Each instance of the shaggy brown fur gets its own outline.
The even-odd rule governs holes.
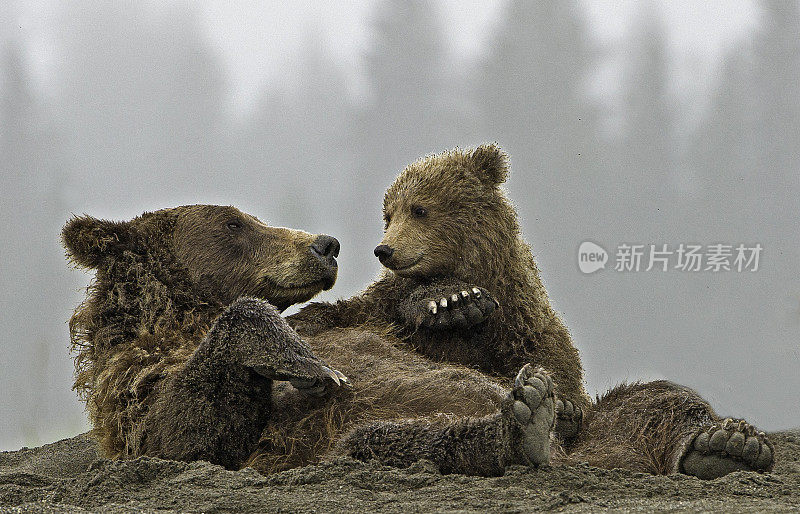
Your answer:
[[[117,223],[82,217],[71,220],[63,230],[63,240],[74,263],[96,269],[96,280],[70,322],[76,358],[76,388],[86,401],[96,436],[107,456],[122,458],[150,455],[183,460],[205,459],[234,469],[246,463],[266,472],[315,462],[331,451],[339,436],[364,421],[409,419],[387,431],[386,425],[364,425],[342,441],[335,453],[378,456],[396,465],[407,465],[420,458],[430,458],[445,471],[496,475],[509,463],[544,463],[553,413],[552,384],[530,375],[523,379],[549,390],[524,396],[525,382],[508,391],[480,372],[463,367],[436,363],[408,350],[382,326],[326,331],[304,343],[270,304],[247,295],[268,300],[281,308],[309,298],[335,281],[338,244],[330,237],[270,227],[231,207],[188,206],[145,214],[129,222]],[[344,376],[326,365],[326,361],[351,376],[352,387],[337,388]],[[413,448],[394,448],[395,440],[414,440]]]
[[[531,361],[553,372],[557,387],[560,414],[556,430],[569,455],[556,446],[553,456],[565,462],[586,461],[605,468],[621,467],[652,473],[684,472],[709,479],[737,469],[769,470],[773,463],[771,443],[744,422],[721,421],[705,401],[689,389],[664,381],[616,387],[591,407],[582,385],[582,369],[578,354],[561,319],[552,310],[529,247],[522,240],[515,211],[500,188],[508,173],[507,156],[494,145],[487,145],[470,152],[452,151],[427,157],[408,166],[386,192],[384,200],[385,236],[374,252],[388,270],[361,295],[334,304],[314,303],[288,319],[301,334],[316,334],[333,327],[347,327],[369,322],[396,327],[395,333],[421,353],[438,361],[460,363],[508,377],[524,362]],[[499,309],[490,301],[489,297],[499,300]],[[580,433],[584,411],[588,416]]]
[[[442,472],[457,472],[473,474],[499,474],[508,463],[528,464],[519,448],[514,448],[504,420],[496,413],[510,393],[496,381],[478,371],[463,367],[437,363],[407,350],[401,342],[389,334],[380,334],[380,327],[361,327],[357,329],[335,329],[307,338],[316,354],[347,375],[352,385],[352,389],[338,392],[333,401],[305,399],[286,389],[275,395],[275,413],[248,464],[257,469],[271,472],[283,470],[314,462],[326,455],[348,454],[355,457],[378,458],[387,464],[407,466],[424,457],[435,462]],[[372,439],[357,440],[364,435],[388,430],[390,439],[407,441],[418,446],[400,448],[390,442],[377,443]],[[400,425],[391,423],[363,424],[375,420],[401,421]],[[340,436],[352,429],[357,429],[342,441]],[[545,430],[543,440],[549,440],[549,430]]]
[[[656,474],[675,473],[685,439],[697,432],[697,427],[711,424],[716,418],[707,403],[689,389],[664,381],[647,383],[624,384],[615,387],[598,400],[586,417],[584,429],[573,447],[568,459],[577,462],[584,461],[596,466],[611,468],[619,467]],[[598,434],[603,434],[601,446],[595,440]]]
[[[74,387],[86,402],[94,432],[106,454],[113,457],[129,457],[141,454],[140,425],[156,395],[151,394],[164,377],[173,375],[183,367],[226,304],[245,294],[268,298],[283,308],[293,303],[306,300],[335,281],[336,267],[324,264],[307,249],[317,237],[300,231],[267,227],[254,218],[231,207],[188,206],[145,214],[129,222],[103,221],[87,216],[73,218],[63,229],[62,238],[73,264],[97,270],[95,280],[87,292],[87,298],[70,320],[70,332],[75,356],[76,376]]]
[[[388,270],[359,296],[334,303],[315,303],[289,318],[289,322],[302,334],[314,334],[332,327],[352,327],[375,322],[397,327],[396,334],[422,354],[439,361],[463,364],[493,374],[510,378],[527,362],[533,362],[553,373],[559,398],[579,408],[569,419],[559,418],[560,432],[567,436],[574,435],[581,411],[591,404],[582,384],[583,376],[579,355],[563,322],[551,306],[530,249],[521,236],[516,212],[501,187],[508,174],[507,156],[496,145],[486,145],[469,152],[456,150],[424,158],[406,167],[387,191],[384,200],[385,235],[376,252]],[[500,302],[497,311],[491,302],[485,303],[487,293]],[[472,291],[477,285],[481,298],[476,298]],[[431,300],[436,302],[436,313],[432,313]]]
[[[609,391],[593,405],[585,419],[582,431],[568,455],[559,459],[563,462],[586,462],[603,468],[623,468],[654,474],[686,473],[706,479],[716,478],[735,470],[770,471],[774,464],[774,448],[766,436],[741,420],[721,420],[706,401],[691,389],[666,381],[656,381],[647,383],[622,384]],[[717,444],[709,445],[708,440],[713,438]]]

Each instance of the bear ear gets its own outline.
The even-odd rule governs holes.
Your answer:
[[[488,185],[495,186],[505,182],[509,173],[508,160],[507,154],[501,150],[499,146],[495,143],[481,145],[470,153],[469,157],[475,166],[478,177],[481,181]]]
[[[67,257],[77,265],[89,268],[97,268],[105,258],[120,256],[124,250],[132,247],[132,228],[130,222],[115,222],[102,220],[89,216],[76,216],[69,220],[62,230],[62,242],[67,251]]]

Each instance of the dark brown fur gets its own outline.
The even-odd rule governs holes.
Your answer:
[[[556,460],[564,463],[585,462],[604,468],[622,468],[654,474],[687,473],[706,479],[716,478],[736,470],[770,471],[774,465],[774,447],[767,437],[742,420],[721,419],[704,399],[691,389],[666,381],[661,380],[647,383],[622,384],[612,389],[596,401],[586,416],[580,435],[571,447],[568,455],[557,455]],[[723,442],[716,448],[703,447],[697,439],[715,435]],[[739,436],[742,446],[746,440],[754,452],[750,454],[725,443],[732,440]]]
[[[393,255],[383,262],[389,269],[360,295],[334,303],[314,303],[289,318],[290,324],[303,334],[314,334],[332,327],[353,327],[365,323],[378,323],[397,328],[395,333],[422,354],[438,361],[463,364],[498,376],[510,378],[527,362],[533,362],[551,372],[556,382],[559,396],[584,409],[591,403],[583,387],[583,371],[578,353],[563,322],[551,306],[530,248],[522,239],[516,213],[501,187],[508,174],[507,156],[495,145],[487,145],[468,152],[456,150],[424,158],[406,167],[387,191],[384,200],[385,234],[381,244],[392,248]],[[421,325],[427,300],[471,289],[475,285],[485,289],[499,302],[500,307],[481,323],[458,330],[431,330]],[[425,216],[415,216],[415,208],[425,208]]]
[[[265,473],[317,461],[326,454],[346,453],[359,458],[377,457],[390,464],[407,465],[419,458],[432,459],[444,471],[496,475],[506,464],[526,462],[519,449],[519,428],[509,421],[507,380],[495,380],[460,363],[507,377],[527,359],[550,368],[559,384],[559,395],[585,410],[589,403],[583,390],[580,360],[564,326],[549,304],[529,248],[521,241],[515,212],[498,187],[507,172],[504,154],[491,145],[468,153],[451,152],[410,165],[386,195],[387,231],[384,241],[399,250],[385,264],[394,268],[360,296],[337,304],[314,304],[290,319],[307,341],[301,341],[271,306],[257,300],[237,299],[245,294],[268,300],[280,309],[307,299],[334,282],[335,274],[308,250],[315,237],[303,232],[269,227],[231,207],[193,206],[149,213],[124,224],[84,217],[74,219],[64,228],[64,241],[74,263],[98,270],[86,302],[77,310],[70,324],[76,356],[76,388],[86,401],[95,433],[108,456],[127,458],[145,454],[187,460],[202,458],[234,468],[246,462]],[[680,470],[713,477],[736,468],[737,463],[696,434],[718,418],[696,394],[666,382],[620,387],[596,404],[567,459],[655,472]],[[471,288],[473,281],[500,300],[501,308],[492,314],[484,301],[483,319],[467,328],[436,330],[425,322],[427,301]],[[316,399],[276,380],[325,381],[328,364],[352,377],[353,388]],[[712,426],[710,431],[734,441],[756,442],[751,426]],[[753,469],[768,469],[772,464],[770,443],[759,434]],[[410,215],[424,201],[426,216]],[[237,230],[227,230],[229,220],[236,220]],[[409,342],[419,354],[405,349]]]
[[[257,297],[283,308],[333,285],[336,262],[311,251],[318,237],[304,232],[270,227],[231,207],[187,206],[145,214],[129,222],[107,222],[86,216],[70,220],[62,234],[72,262],[96,270],[96,279],[70,323],[76,359],[76,389],[86,401],[95,434],[106,456],[122,459],[145,455],[184,460],[206,459],[233,469],[248,464],[266,473],[317,461],[330,452],[363,456],[371,452],[396,465],[407,465],[420,458],[429,458],[446,471],[496,475],[506,464],[527,462],[515,445],[521,440],[520,426],[509,413],[507,389],[478,371],[455,365],[439,364],[409,350],[381,324],[350,329],[329,329],[303,342],[272,306]],[[351,377],[351,387],[330,393],[337,378],[328,366],[334,366]],[[374,420],[401,421],[392,428],[361,423]],[[307,393],[326,383],[329,393],[318,398]],[[409,448],[393,448],[394,440],[415,441]],[[341,434],[356,429],[335,448]]]
[[[269,298],[282,307],[309,299],[325,285],[329,288],[335,278],[305,255],[315,236],[303,232],[267,227],[250,216],[230,207],[188,206],[145,214],[129,222],[108,222],[86,216],[73,218],[64,228],[62,237],[73,264],[96,269],[96,276],[87,293],[87,298],[70,320],[70,331],[75,358],[76,376],[74,387],[86,402],[94,432],[106,454],[115,457],[131,457],[139,454],[140,436],[138,428],[154,399],[153,390],[163,379],[182,368],[224,307],[242,294]],[[287,271],[299,287],[278,283],[278,271]],[[241,224],[240,232],[225,231],[226,223]]]
[[[468,152],[456,150],[426,157],[408,166],[388,189],[384,199],[385,236],[376,252],[388,270],[360,295],[334,304],[314,303],[289,319],[300,333],[315,334],[333,327],[357,326],[363,323],[383,323],[422,354],[439,361],[463,364],[509,378],[524,362],[532,362],[552,371],[560,398],[581,409],[587,416],[580,433],[581,416],[560,420],[557,429],[568,454],[557,448],[553,456],[565,462],[586,461],[605,468],[622,467],[650,473],[688,472],[709,478],[737,469],[768,469],[772,466],[771,443],[743,422],[738,429],[726,427],[703,398],[688,389],[665,381],[618,386],[591,407],[582,385],[582,365],[566,327],[551,307],[528,245],[521,238],[516,213],[500,187],[508,173],[507,156],[494,145],[487,145]],[[499,303],[499,309],[477,323],[454,323],[456,309],[447,307],[448,322],[432,321],[429,303],[476,286],[486,289]],[[737,432],[762,450],[763,458],[744,463],[739,456],[721,451],[695,451],[692,445],[700,429],[724,433],[729,438]],[[693,464],[687,470],[681,464],[687,456]]]
[[[316,354],[347,376],[352,384],[351,390],[338,392],[333,401],[306,399],[285,387],[275,395],[275,414],[248,464],[258,469],[273,472],[315,462],[334,451],[341,435],[364,422],[379,420],[397,420],[429,417],[450,422],[466,417],[480,417],[496,413],[506,392],[497,382],[474,370],[462,367],[435,363],[406,349],[401,342],[389,334],[381,334],[381,327],[360,327],[356,329],[334,329],[306,338]],[[411,464],[419,458],[399,453],[396,460]]]
[[[586,417],[582,433],[572,447],[567,461],[588,463],[595,466],[607,468],[624,468],[636,471],[657,474],[668,474],[678,471],[678,463],[688,438],[695,434],[699,427],[707,426],[718,419],[709,405],[692,390],[666,381],[655,381],[647,383],[622,384],[612,389],[597,401]]]

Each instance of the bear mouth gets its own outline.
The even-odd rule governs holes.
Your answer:
[[[391,262],[386,263],[385,266],[389,269],[395,272],[408,270],[417,265],[423,258],[423,254],[420,254],[408,264],[398,266]]]
[[[287,291],[308,290],[327,290],[331,288],[335,282],[335,278],[330,278],[326,277],[321,279],[315,280],[300,284],[288,284],[280,285],[274,282],[271,283],[279,289]]]
[[[321,277],[317,279],[313,279],[303,283],[279,283],[269,277],[264,277],[263,281],[277,291],[288,292],[295,294],[302,292],[315,294],[321,291],[331,289],[335,283],[338,274],[334,273],[326,273]]]

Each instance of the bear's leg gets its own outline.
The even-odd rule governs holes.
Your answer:
[[[623,468],[646,473],[665,474],[675,472],[682,451],[681,446],[698,427],[715,419],[713,412],[705,401],[690,389],[680,387],[665,380],[646,383],[622,384],[612,389],[590,407],[584,418],[583,427],[574,443],[568,447],[567,462],[585,462],[601,468]]]
[[[756,435],[754,430],[745,423],[720,422],[710,405],[691,389],[666,381],[655,381],[647,383],[623,384],[606,393],[589,411],[577,440],[570,448],[566,460],[572,462],[586,461],[595,466],[606,468],[623,468],[656,474],[684,473],[704,478],[716,478],[737,469],[766,470],[771,468],[774,454],[771,444],[763,435]]]
[[[140,426],[137,454],[148,455],[177,460],[207,460],[235,470],[251,454],[270,415],[272,379],[287,380],[313,394],[321,394],[327,386],[338,385],[347,380],[342,375],[325,366],[286,324],[274,307],[265,302],[249,298],[242,298],[233,303],[216,321],[183,369],[165,382]]]
[[[482,418],[465,418],[455,419],[445,416],[437,418],[374,423],[358,427],[342,438],[335,452],[363,460],[376,459],[385,464],[400,467],[406,467],[421,459],[433,461],[443,473],[458,473],[489,476],[502,474],[505,467],[511,464],[538,465],[548,463],[550,454],[550,435],[555,419],[555,403],[552,380],[545,371],[526,365],[518,374],[513,388],[504,401],[499,413]]]

